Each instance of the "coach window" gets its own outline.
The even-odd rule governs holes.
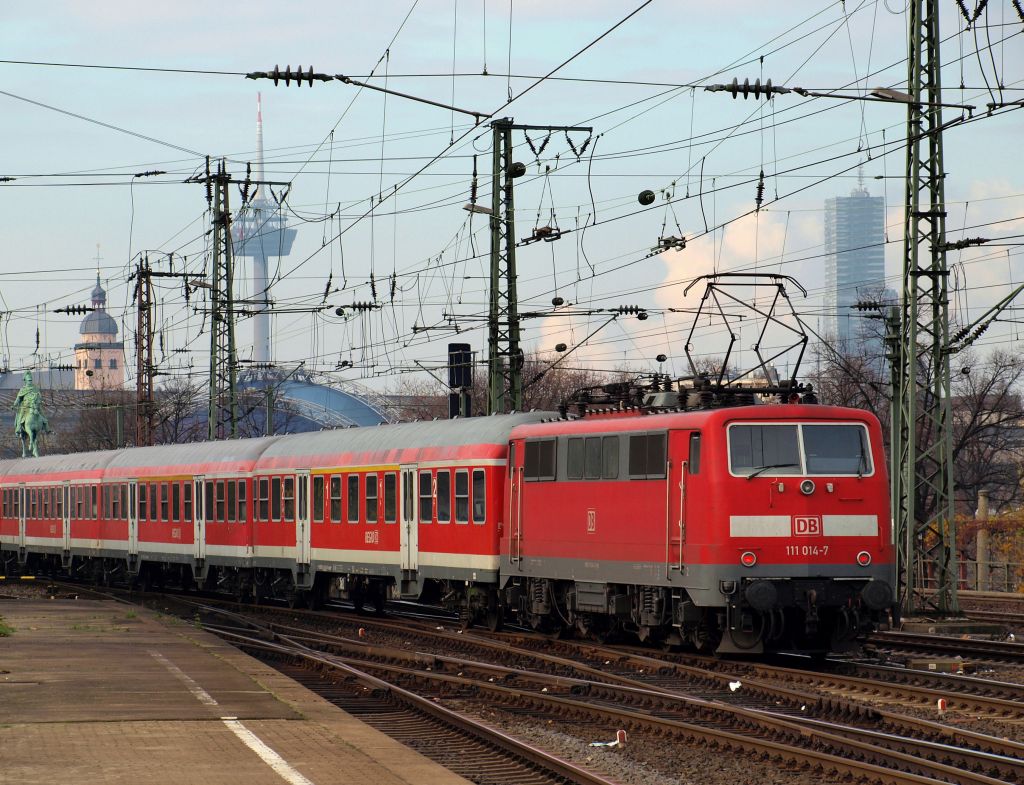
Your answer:
[[[236,482],[237,490],[237,497],[238,507],[237,520],[242,523],[247,522],[248,515],[247,504],[247,489],[245,480],[239,480]]]
[[[312,477],[313,495],[312,518],[314,522],[322,522],[324,519],[324,475],[316,475]]]
[[[52,508],[50,502],[52,489],[48,488],[45,488],[41,490],[42,496],[42,503],[43,517],[47,519],[51,518],[51,512]]]
[[[365,484],[366,523],[375,525],[378,521],[378,478],[376,474],[367,474]]]
[[[90,507],[91,519],[95,520],[98,516],[99,491],[98,486],[93,485],[90,489],[90,498],[91,502]]]
[[[102,487],[102,495],[103,499],[102,503],[103,515],[104,519],[108,520],[112,518],[111,505],[111,499],[110,486],[106,485]],[[48,491],[44,491],[43,505],[44,517],[48,517],[47,513]]]
[[[237,485],[235,480],[228,480],[226,487],[226,511],[227,515],[226,520],[229,522],[235,522],[237,515]]]
[[[259,521],[265,521],[269,520],[269,480],[266,478],[260,478],[258,482],[258,497]]]
[[[281,521],[281,513],[282,509],[281,500],[281,477],[273,477],[271,480],[271,520],[276,521]]]
[[[455,477],[455,520],[457,524],[466,524],[469,520],[469,473],[467,469],[456,470]]]
[[[693,475],[698,474],[700,470],[701,454],[701,433],[691,433],[689,441],[688,472]]]
[[[206,522],[211,522],[216,520],[214,510],[214,489],[215,485],[213,480],[207,480],[205,483],[205,511],[204,518]]]
[[[181,482],[174,482],[171,486],[171,519],[174,521],[181,521]]]
[[[431,471],[428,470],[419,472],[419,519],[420,523],[428,524],[432,522],[433,516],[433,479]]]
[[[107,511],[107,515],[108,519],[116,520],[120,518],[120,506],[119,485],[108,485],[105,491],[105,507]]]
[[[158,521],[158,483],[151,483],[148,485],[149,493],[149,499],[150,521]]]
[[[438,470],[436,475],[437,517],[438,523],[449,523],[451,519],[451,483],[449,470]]]
[[[360,479],[359,475],[353,474],[347,475],[347,488],[348,498],[347,519],[350,524],[358,523],[359,519],[359,511],[360,493],[359,489]]]
[[[147,520],[147,496],[145,486],[141,484],[139,485],[138,518],[139,521],[143,521]],[[76,488],[72,488],[72,498],[74,501]]]
[[[184,516],[184,520],[188,522],[193,520],[192,509],[192,496],[193,490],[192,485],[192,481],[186,481],[183,488],[184,500],[183,508]]]
[[[37,516],[37,489],[31,487],[29,494],[29,513],[26,518],[35,519]]]
[[[584,439],[577,437],[567,439],[567,478],[570,480],[578,480],[583,478],[584,474]]]
[[[342,519],[342,477],[339,475],[332,475],[330,479],[330,518],[332,523],[340,523]]]
[[[486,496],[485,473],[484,469],[473,469],[473,522],[480,525],[486,521]]]
[[[389,472],[384,475],[384,515],[385,523],[395,523],[397,519],[397,478],[395,472]]]
[[[222,523],[228,519],[224,517],[224,480],[217,480],[213,487],[216,489],[216,508],[216,520]]]
[[[160,483],[160,517],[161,521],[169,521],[169,492],[168,483]]]
[[[283,484],[283,519],[290,522],[295,520],[295,481],[294,477],[285,477]]]
[[[556,452],[556,443],[554,439],[527,441],[525,445],[524,466],[524,476],[526,480],[555,480]]]

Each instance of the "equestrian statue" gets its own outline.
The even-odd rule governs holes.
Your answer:
[[[15,412],[15,434],[22,442],[22,457],[26,457],[29,452],[35,457],[39,457],[38,442],[39,438],[42,434],[51,433],[48,422],[42,411],[42,397],[38,388],[34,385],[30,371],[26,371],[24,375],[24,384],[17,396],[12,407]]]

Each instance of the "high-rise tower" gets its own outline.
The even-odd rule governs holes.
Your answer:
[[[270,313],[271,302],[268,257],[285,257],[290,253],[298,230],[287,227],[277,202],[268,185],[257,185],[253,197],[236,215],[233,225],[234,256],[252,258],[252,301],[256,311],[253,321],[253,362],[270,363]],[[257,157],[253,172],[253,180],[260,181],[265,180],[261,96],[258,92],[256,129]]]
[[[840,350],[864,353],[880,351],[880,345],[865,344],[865,320],[852,308],[860,299],[879,298],[885,288],[884,231],[884,197],[871,197],[862,182],[846,197],[836,197],[825,200],[825,268],[826,276],[825,303],[828,331]]]

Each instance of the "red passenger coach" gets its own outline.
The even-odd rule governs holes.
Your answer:
[[[261,533],[258,523],[253,563],[266,568],[298,564],[299,584],[321,595],[334,575],[342,578],[341,587],[359,604],[368,599],[379,606],[388,593],[419,598],[428,586],[438,589],[430,595],[469,594],[476,585],[488,587],[481,596],[494,598],[499,566],[498,533],[503,521],[506,454],[510,433],[516,425],[539,421],[552,414],[532,413],[448,421],[423,422],[307,434],[282,439],[266,449],[252,471],[262,507],[279,482],[286,488],[293,475],[298,481],[299,530],[280,539],[269,524]]]
[[[775,646],[827,651],[842,648],[892,603],[893,557],[886,477],[879,424],[872,415],[854,410],[812,405],[766,405],[638,416],[587,417],[516,428],[510,453],[509,524],[502,542],[505,596],[523,620],[541,628],[554,619],[603,635],[627,628],[646,638],[692,643],[702,649],[751,652]]]
[[[338,590],[361,604],[368,599],[379,607],[387,596],[447,596],[468,607],[471,595],[480,615],[497,614],[498,538],[503,520],[506,458],[509,436],[515,425],[538,421],[552,414],[531,413],[465,420],[425,422],[267,438],[163,446],[0,462],[3,504],[0,520],[0,553],[10,568],[60,569],[105,580],[128,578],[148,582],[198,583],[245,597],[320,601]]]

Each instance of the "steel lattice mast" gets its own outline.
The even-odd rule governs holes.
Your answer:
[[[509,117],[492,121],[492,194],[490,214],[490,276],[488,358],[488,415],[523,409],[523,353],[520,346],[520,325],[518,312],[515,227],[514,222],[514,179],[526,173],[525,165],[512,161],[512,134],[513,130],[553,132],[593,132],[592,127],[584,127],[516,124]]]
[[[954,512],[948,302],[948,275],[945,240],[945,215],[940,69],[939,4],[937,0],[910,0],[908,92],[906,184],[902,295],[893,422],[893,513],[896,525],[899,600],[905,614],[919,611],[927,604],[944,613],[957,612],[955,529]],[[937,589],[927,600],[922,591]]]
[[[153,382],[155,370],[153,362],[153,291],[150,264],[148,254],[139,259],[136,272],[136,287],[137,317],[136,344],[137,404],[135,446],[147,446],[154,444],[154,413]]]
[[[522,409],[522,353],[519,345],[520,329],[517,308],[515,243],[514,226],[514,197],[512,163],[512,122],[509,118],[493,121],[492,179],[490,283],[488,361],[489,365],[488,414]]]
[[[237,428],[236,386],[237,363],[234,330],[234,297],[233,293],[234,275],[230,226],[231,222],[228,195],[231,180],[221,160],[216,174],[208,178],[212,188],[213,255],[210,296],[211,300],[210,317],[210,377],[208,427],[208,439],[213,439],[236,436]]]

